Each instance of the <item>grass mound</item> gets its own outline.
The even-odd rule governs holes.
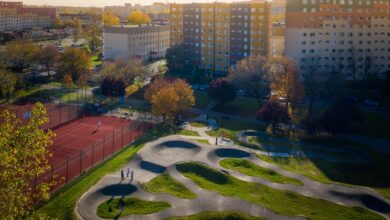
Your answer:
[[[192,215],[186,216],[180,216],[167,218],[164,220],[217,220],[262,220],[266,218],[255,217],[245,213],[233,211],[220,211],[222,212],[214,211],[206,211],[208,212],[204,212]]]
[[[144,189],[149,192],[156,193],[166,193],[170,194],[179,198],[188,199],[195,199],[196,195],[185,187],[183,184],[176,180],[174,178],[167,174],[163,174],[156,177],[144,185]]]
[[[199,121],[193,121],[195,122],[190,122],[190,125],[193,127],[206,127],[209,125],[207,123]]]
[[[97,211],[97,216],[108,219],[121,217],[126,216],[133,214],[149,214],[153,213],[158,212],[167,208],[171,207],[169,203],[165,202],[153,201],[148,201],[142,200],[135,198],[123,198],[124,206],[122,213],[119,203],[120,199],[111,199],[104,202],[98,206]]]
[[[294,216],[304,216],[310,219],[336,219],[340,220],[345,219],[383,219],[380,215],[365,209],[357,207],[349,207],[340,205],[327,201],[304,196],[293,192],[274,189],[260,184],[243,181],[223,173],[200,163],[194,162],[177,164],[177,170],[186,177],[192,180],[201,187],[207,190],[214,191],[226,196],[237,197],[252,203],[263,206],[283,215]]]
[[[268,180],[272,182],[283,184],[303,185],[303,183],[297,179],[284,176],[278,173],[273,170],[262,167],[243,159],[225,159],[220,162],[221,166],[225,168],[234,170],[250,176],[259,177]]]

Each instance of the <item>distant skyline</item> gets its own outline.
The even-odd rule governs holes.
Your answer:
[[[168,0],[170,1],[162,0],[4,0],[7,1],[20,1],[27,5],[42,5],[59,6],[92,7],[90,6],[96,7],[100,7],[116,5],[123,5],[126,3],[128,3],[146,5],[152,4],[154,2],[173,2],[180,3],[203,2],[213,2],[216,0]],[[243,0],[221,0],[217,2],[230,2],[245,1]]]

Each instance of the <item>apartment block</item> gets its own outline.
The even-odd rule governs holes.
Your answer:
[[[23,2],[10,2],[0,1],[0,32],[11,31],[19,31],[37,28],[52,28],[56,15],[56,9],[52,8],[28,7],[23,6]]]
[[[145,60],[164,57],[170,45],[170,33],[168,25],[129,25],[125,26],[105,27],[103,33],[103,55],[104,59],[109,59],[113,60],[118,59],[122,59],[137,58]]]
[[[102,23],[102,15],[100,14],[90,14],[86,13],[82,14],[74,13],[64,13],[59,15],[60,19],[64,22],[71,22],[74,20],[78,20],[83,27],[87,27],[93,25],[101,25]]]
[[[285,55],[296,61],[303,75],[309,71],[331,72],[334,71],[344,74],[348,79],[358,79],[375,74],[380,75],[390,69],[390,0],[385,0],[381,1],[375,0],[288,0],[286,4],[286,14]]]
[[[253,1],[252,2],[232,3],[202,3],[180,4],[171,4],[170,11],[170,27],[171,46],[183,44],[188,56],[188,61],[196,68],[219,72],[226,72],[232,66],[242,59],[250,55],[263,56],[267,56],[271,54],[271,2],[263,2]]]

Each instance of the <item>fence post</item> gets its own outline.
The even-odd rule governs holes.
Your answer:
[[[123,134],[123,125],[121,128],[121,133],[122,145],[122,149],[124,145]]]
[[[52,165],[51,167],[51,182],[55,181],[54,180],[54,169]]]
[[[82,157],[83,153],[81,148],[80,153],[80,175],[78,176],[81,176],[82,170]]]
[[[115,141],[114,143],[115,137],[115,128],[113,131],[113,136],[112,147],[113,151],[112,151],[114,154],[115,150]]]
[[[68,166],[69,162],[69,157],[68,155],[66,162],[66,183],[68,183],[69,175],[69,170]]]
[[[131,130],[132,123],[130,123],[129,126],[129,133],[130,139],[129,141],[131,144],[132,140],[132,128]]]
[[[90,168],[93,168],[94,164],[94,141],[92,144],[92,167]]]

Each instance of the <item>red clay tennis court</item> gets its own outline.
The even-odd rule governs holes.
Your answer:
[[[53,145],[49,147],[49,151],[53,154],[49,161],[52,166],[52,170],[36,179],[36,183],[59,178],[63,179],[60,184],[56,186],[54,190],[58,189],[69,181],[80,175],[85,171],[91,168],[122,148],[143,134],[152,125],[141,122],[137,122],[115,117],[101,116],[95,116],[78,119],[54,129],[56,136],[53,140]],[[97,127],[100,120],[101,126]]]

